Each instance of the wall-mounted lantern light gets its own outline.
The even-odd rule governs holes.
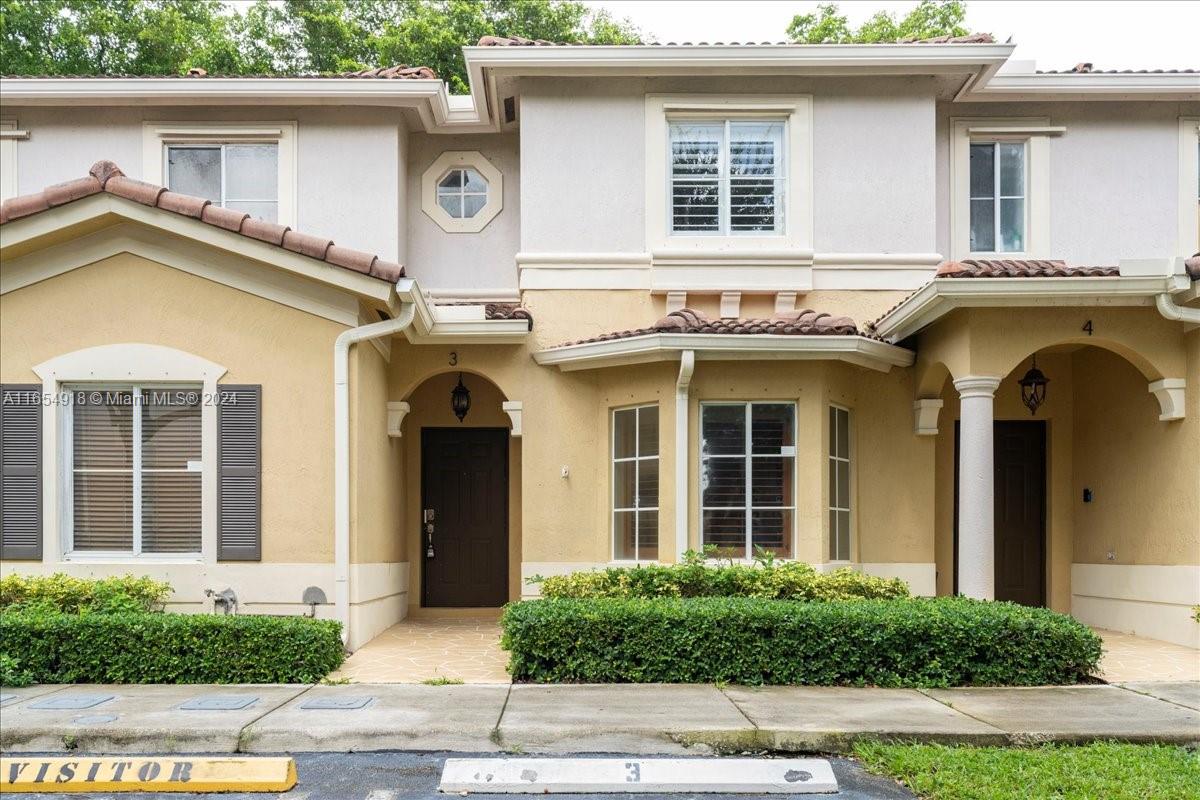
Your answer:
[[[1049,381],[1044,374],[1036,366],[1036,356],[1033,356],[1031,367],[1019,382],[1023,404],[1030,410],[1031,414],[1036,415],[1038,409],[1045,401]]]
[[[460,422],[462,422],[470,409],[470,392],[465,386],[462,381],[462,375],[460,372],[458,382],[451,393],[451,405],[453,412]]]

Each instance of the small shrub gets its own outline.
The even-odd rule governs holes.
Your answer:
[[[170,584],[145,577],[126,576],[96,579],[75,577],[60,573],[47,576],[11,574],[0,579],[0,611],[80,614],[85,613],[134,613],[160,610],[171,593]]]
[[[313,683],[340,665],[344,659],[339,622],[290,616],[216,615],[157,613],[80,614],[9,612],[0,614],[0,654],[20,658],[20,666],[37,683]]]
[[[0,686],[11,687],[18,687],[27,686],[35,682],[30,671],[21,669],[19,660],[6,654],[0,654]]]
[[[958,598],[797,602],[737,597],[708,598],[546,599],[510,604],[504,612],[502,645],[511,652],[509,669],[516,681],[604,683],[633,682],[829,685],[870,685],[896,687],[1071,684],[1096,672],[1102,648],[1098,635],[1072,618],[1043,609]]]
[[[694,558],[677,565],[644,565],[578,572],[544,578],[541,582],[542,597],[562,598],[749,597],[768,599],[807,600],[895,599],[909,596],[908,586],[901,580],[873,577],[844,567],[823,575],[804,562],[780,562],[762,561],[757,565],[735,564],[714,566]]]

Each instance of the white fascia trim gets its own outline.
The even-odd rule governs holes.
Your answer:
[[[488,344],[515,344],[525,341],[530,333],[528,320],[444,319],[444,313],[429,302],[427,295],[413,279],[403,278],[396,285],[397,298],[403,302],[412,303],[415,309],[414,323],[404,330],[404,335],[412,344],[431,344],[465,342]]]
[[[979,71],[988,66],[998,66],[1008,59],[1016,45],[1006,44],[831,44],[827,45],[646,45],[547,47],[466,47],[462,51],[469,66],[516,75],[565,74],[691,74],[702,70],[725,71],[733,70],[756,71],[785,70],[792,73],[831,74],[925,74],[932,71]]]
[[[1041,74],[1020,74],[1006,73],[995,75],[986,81],[977,83],[958,95],[955,100],[968,102],[989,101],[1009,101],[1033,98],[1042,99],[1058,98],[1097,99],[1112,99],[1112,95],[1148,95],[1175,100],[1200,99],[1200,74],[1136,73],[1112,74],[1093,73]]]
[[[0,230],[0,251],[31,241],[59,230],[107,215],[112,215],[184,237],[232,253],[269,264],[299,276],[348,291],[363,298],[385,303],[392,307],[395,301],[394,288],[391,283],[304,256],[274,245],[216,227],[198,220],[105,193],[101,193],[6,224]],[[15,289],[6,284],[3,291]]]
[[[913,352],[895,345],[859,336],[835,335],[784,335],[762,334],[740,335],[712,334],[675,334],[658,333],[621,339],[572,345],[538,351],[533,354],[535,361],[542,366],[557,366],[562,372],[629,364],[678,360],[681,352],[693,351],[697,360],[840,360],[884,372],[895,366],[910,366],[914,360]]]
[[[944,278],[932,280],[875,323],[875,333],[892,342],[902,341],[956,308],[965,307],[1009,307],[1094,305],[1100,301],[1109,306],[1153,306],[1156,295],[1187,289],[1187,277],[1172,275],[1140,277],[982,278]]]
[[[1178,250],[1179,255],[1186,257],[1200,250],[1200,216],[1197,209],[1197,176],[1200,171],[1200,167],[1197,142],[1200,138],[1200,116],[1181,116],[1178,121],[1179,125],[1179,153],[1178,157],[1179,169]]]

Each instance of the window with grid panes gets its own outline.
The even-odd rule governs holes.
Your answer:
[[[724,120],[720,121],[679,121],[670,124],[670,225],[672,234],[723,235],[781,235],[784,231],[785,176],[783,146],[785,124],[781,121]]]
[[[829,521],[830,541],[829,560],[834,561],[851,561],[851,489],[850,424],[850,411],[836,406],[829,406],[829,451],[828,455],[829,469]]]
[[[171,145],[166,148],[166,185],[172,191],[205,198],[218,205],[247,213],[256,218],[271,222],[278,222],[279,206],[278,144],[273,143],[205,143],[201,144]]]
[[[659,465],[659,418],[657,405],[651,405],[613,411],[612,458],[613,558],[619,560],[656,561],[658,557]]]

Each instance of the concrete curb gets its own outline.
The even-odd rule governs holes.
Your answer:
[[[613,752],[661,755],[770,751],[779,753],[846,752],[858,741],[875,740],[977,745],[1025,745],[1045,742],[1082,743],[1102,740],[1200,745],[1200,681],[1146,685],[922,690],[828,687],[717,687],[709,685],[473,685],[425,686],[412,684],[323,686],[86,686],[8,688],[0,734],[0,750],[5,752],[162,753],[433,751],[540,753]],[[250,707],[227,710],[180,710],[189,699],[245,695],[257,698]],[[32,705],[89,693],[113,697],[89,709],[35,709]]]

